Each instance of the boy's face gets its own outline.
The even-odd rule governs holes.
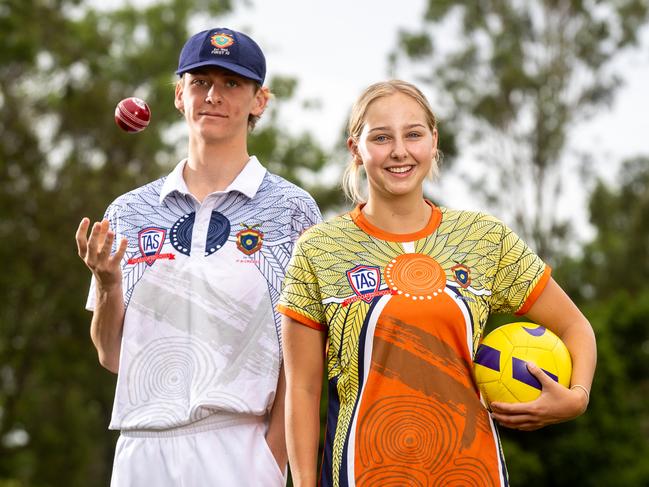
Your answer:
[[[259,116],[263,113],[267,100],[262,91],[253,81],[219,67],[208,67],[186,73],[176,86],[175,99],[175,106],[184,114],[190,129],[190,134],[200,136],[206,143],[231,140],[247,135],[249,115]]]

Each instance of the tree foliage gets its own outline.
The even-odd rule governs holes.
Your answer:
[[[84,308],[90,275],[77,256],[73,235],[82,216],[100,219],[109,202],[122,193],[167,173],[186,152],[181,117],[172,104],[178,52],[190,33],[186,27],[193,19],[215,19],[232,7],[229,0],[196,1],[172,0],[140,7],[127,1],[115,10],[76,0],[7,0],[0,3],[0,215],[0,257],[4,265],[0,283],[3,305],[0,309],[0,486],[108,485],[116,436],[107,432],[116,377],[99,367],[88,333],[90,315]],[[277,87],[278,95],[252,143],[252,153],[297,183],[309,175],[309,188],[319,189],[314,173],[323,166],[326,154],[308,135],[290,135],[280,124],[281,103],[292,94]],[[117,101],[128,96],[140,96],[148,101],[153,115],[150,127],[138,135],[126,134],[116,128],[112,115]]]
[[[639,30],[646,22],[649,9],[648,0],[535,0],[526,2],[515,0],[460,1],[430,0],[427,4],[423,28],[402,32],[399,51],[404,53],[423,80],[435,89],[442,112],[450,119],[450,126],[459,129],[459,145],[463,156],[471,156],[486,163],[482,172],[475,168],[469,176],[473,189],[485,196],[488,203],[498,206],[513,219],[514,228],[534,244],[540,255],[546,257],[560,250],[559,244],[569,233],[569,222],[557,215],[557,203],[563,191],[567,143],[572,130],[580,122],[611,102],[620,80],[611,62],[627,48],[637,43]],[[402,57],[392,53],[393,62]]]
[[[601,181],[597,183],[590,199],[590,220],[597,232],[594,240],[584,247],[582,257],[567,262],[563,277],[570,287],[573,294],[584,300],[589,299],[600,300],[609,298],[622,291],[633,296],[647,286],[647,278],[649,274],[649,260],[647,253],[649,246],[649,156],[631,158],[623,163],[615,187]]]

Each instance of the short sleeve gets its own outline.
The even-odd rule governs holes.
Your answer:
[[[292,229],[296,239],[312,226],[321,222],[322,218],[321,213],[315,201],[309,196],[299,198],[295,198],[293,201],[295,208],[291,222]]]
[[[326,330],[326,321],[319,283],[308,254],[309,245],[308,243],[309,233],[307,232],[299,239],[294,248],[293,253],[287,268],[282,291],[277,309],[281,313],[309,327],[319,330]]]
[[[550,278],[551,268],[542,261],[518,235],[505,225],[501,223],[502,228],[499,259],[497,264],[492,286],[491,306],[493,312],[523,314],[527,313],[543,290]]]

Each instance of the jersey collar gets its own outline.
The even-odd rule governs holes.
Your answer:
[[[237,191],[252,199],[256,194],[266,174],[266,170],[261,164],[255,156],[252,156],[238,175],[226,189],[215,193],[225,194],[233,191]],[[166,178],[161,189],[159,202],[162,203],[171,193],[176,192],[185,195],[190,195],[189,191],[183,177],[183,172],[187,159],[183,159]]]
[[[428,222],[424,228],[414,233],[400,234],[391,233],[381,229],[370,223],[361,210],[366,205],[363,203],[358,205],[350,213],[351,217],[355,224],[368,234],[386,241],[399,242],[412,242],[426,237],[432,234],[439,226],[442,220],[442,213],[439,207],[435,206],[431,201],[424,200],[432,209],[431,215]]]

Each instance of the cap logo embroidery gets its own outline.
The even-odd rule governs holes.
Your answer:
[[[223,33],[213,34],[210,39],[211,43],[216,49],[211,52],[214,54],[221,54],[227,52],[229,55],[228,47],[234,44],[234,40],[232,36]]]

